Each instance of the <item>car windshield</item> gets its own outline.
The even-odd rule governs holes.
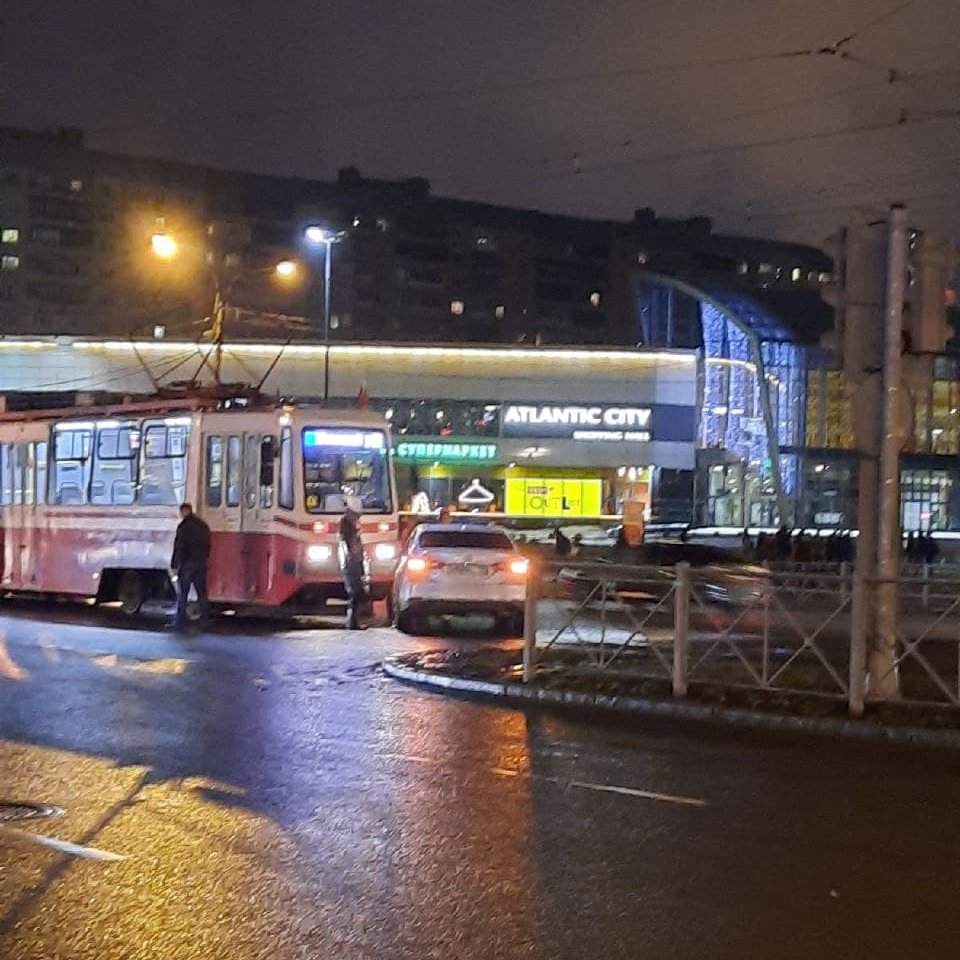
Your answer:
[[[508,537],[501,533],[486,531],[466,531],[453,530],[449,531],[424,531],[418,539],[418,546],[425,548],[459,548],[505,550],[512,550],[512,544]]]
[[[349,505],[366,513],[386,513],[391,511],[391,497],[386,436],[383,431],[342,428],[310,427],[303,430],[304,504],[309,513],[342,513]]]

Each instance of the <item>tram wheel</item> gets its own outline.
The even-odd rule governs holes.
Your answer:
[[[136,614],[142,607],[145,597],[144,583],[140,574],[133,570],[126,570],[121,575],[118,586],[118,598],[123,612],[129,615]]]

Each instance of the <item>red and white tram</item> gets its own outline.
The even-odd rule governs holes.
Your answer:
[[[170,595],[169,563],[180,503],[188,500],[211,527],[212,545],[208,582],[211,601],[219,604],[317,609],[326,599],[344,596],[337,551],[340,518],[348,505],[359,509],[374,598],[389,597],[399,548],[397,499],[387,423],[381,416],[363,411],[257,403],[230,406],[214,400],[188,398],[0,415],[0,506],[2,549],[0,588],[120,601],[126,611],[135,613],[147,599]]]

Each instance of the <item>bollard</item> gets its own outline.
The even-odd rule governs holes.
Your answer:
[[[690,579],[690,564],[686,562],[676,563],[675,571],[676,577],[674,615],[674,639],[672,684],[674,697],[685,697],[687,693],[687,680],[689,633]]]
[[[524,608],[524,622],[522,672],[522,682],[531,683],[536,673],[536,652],[538,603],[542,581],[542,568],[540,562],[531,559],[527,580],[527,585]]]
[[[851,627],[849,657],[849,712],[852,717],[862,717],[864,710],[867,661],[867,625],[868,621],[867,610],[867,585],[862,575],[858,575],[854,578],[851,611]]]

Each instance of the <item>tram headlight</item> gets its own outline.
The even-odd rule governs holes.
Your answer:
[[[395,559],[397,555],[397,549],[396,544],[390,543],[377,543],[374,547],[374,556],[376,560],[383,561],[387,561]]]
[[[306,556],[308,561],[312,563],[322,563],[328,561],[332,556],[332,548],[326,544],[309,544],[306,549]]]

